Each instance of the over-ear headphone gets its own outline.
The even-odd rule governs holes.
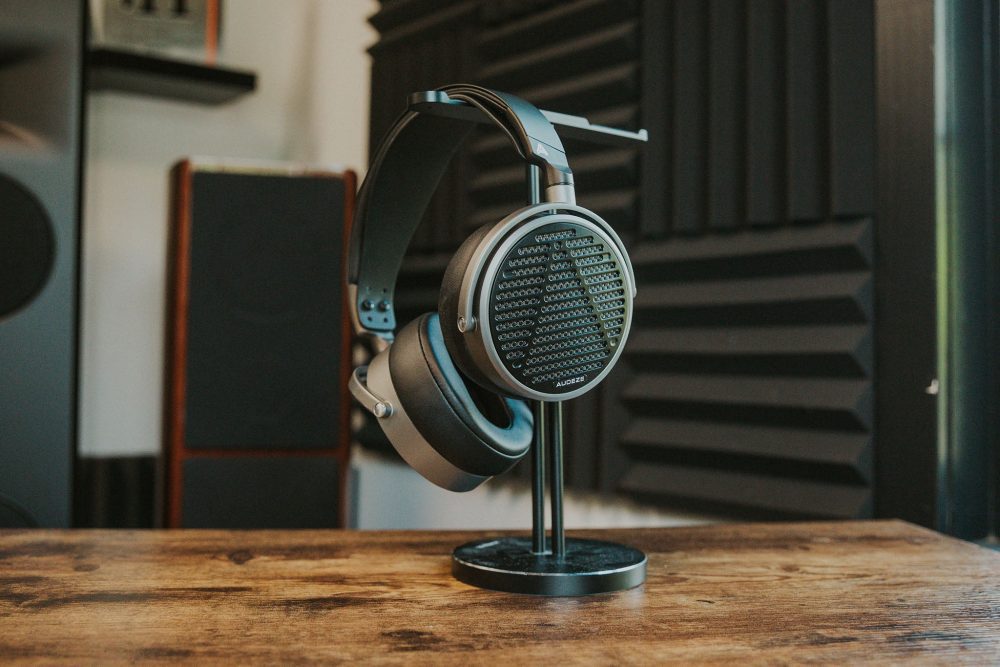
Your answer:
[[[371,412],[404,460],[429,480],[452,491],[466,491],[509,469],[528,452],[532,438],[532,413],[524,399],[558,401],[580,396],[601,381],[619,358],[630,328],[635,287],[632,265],[617,233],[595,213],[576,205],[573,178],[558,133],[540,110],[513,95],[466,84],[441,88],[448,98],[476,107],[505,132],[523,159],[541,169],[545,202],[517,210],[498,222],[480,227],[462,244],[446,268],[437,313],[423,314],[395,335],[394,288],[406,248],[451,157],[473,126],[467,119],[407,110],[392,127],[377,150],[360,192],[351,237],[347,279],[355,328],[384,343],[369,365],[355,370],[350,383],[351,394]]]

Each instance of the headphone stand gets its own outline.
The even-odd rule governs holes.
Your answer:
[[[477,587],[507,592],[554,596],[575,596],[624,590],[642,584],[646,577],[646,555],[638,549],[610,542],[565,537],[563,521],[563,423],[562,402],[535,402],[533,406],[534,418],[534,441],[532,447],[532,539],[521,537],[502,537],[482,539],[459,546],[453,552],[452,573],[458,580]],[[529,204],[540,203],[541,176],[537,166],[528,165]],[[548,451],[551,519],[551,537],[545,540],[545,463]]]

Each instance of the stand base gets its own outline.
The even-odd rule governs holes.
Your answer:
[[[646,577],[646,555],[634,548],[619,544],[593,540],[567,538],[565,558],[557,560],[550,553],[536,554],[531,551],[532,544],[529,538],[505,537],[471,542],[454,549],[451,570],[456,579],[477,587],[506,592],[553,596],[576,596],[625,590],[643,583]]]

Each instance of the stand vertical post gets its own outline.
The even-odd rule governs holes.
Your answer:
[[[551,554],[558,559],[564,558],[565,550],[565,537],[563,519],[563,470],[562,455],[563,435],[562,402],[548,403],[537,401],[533,405],[534,421],[534,438],[532,458],[532,551],[536,554],[547,554],[545,535],[545,457],[547,452],[549,457],[551,524]],[[541,171],[536,165],[528,164],[526,168],[528,191],[528,205],[541,203]]]
[[[562,402],[545,403],[548,413],[547,419],[549,431],[550,496],[552,556],[559,560],[563,559],[565,555],[565,538],[563,518],[563,419]]]
[[[545,445],[547,438],[546,410],[544,402],[535,401],[533,405],[534,423],[534,440],[532,446],[532,551],[536,554],[543,554],[547,552],[545,532]]]
[[[532,456],[532,551],[536,554],[547,554],[545,534],[545,462],[548,436],[545,403],[536,400],[533,404],[534,428],[534,436]],[[538,167],[529,163],[526,167],[526,180],[528,188],[527,202],[529,206],[540,203],[541,199],[541,175]]]

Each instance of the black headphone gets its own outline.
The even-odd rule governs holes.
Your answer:
[[[396,121],[377,150],[360,192],[351,237],[347,279],[355,328],[382,341],[382,348],[368,366],[357,368],[350,381],[351,394],[376,417],[387,437],[407,463],[435,484],[454,491],[466,491],[509,469],[528,452],[532,439],[532,413],[524,399],[559,401],[579,396],[599,384],[617,361],[629,332],[636,288],[631,263],[618,235],[597,214],[576,205],[572,173],[556,130],[541,111],[515,96],[470,85],[443,87],[444,99],[457,100],[480,110],[507,134],[523,159],[541,169],[544,202],[515,211],[500,221],[480,227],[462,244],[446,268],[437,313],[426,313],[395,334],[393,291],[407,246],[450,159],[474,125],[468,119],[408,111]]]

